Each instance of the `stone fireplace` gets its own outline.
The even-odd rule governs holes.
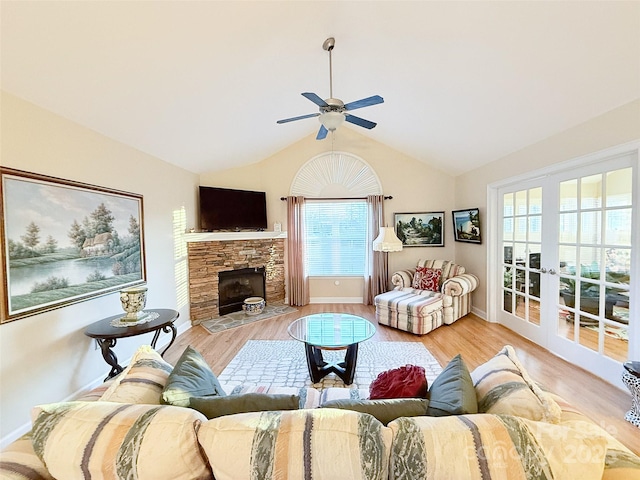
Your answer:
[[[189,274],[189,294],[191,318],[192,324],[196,325],[206,320],[225,314],[220,312],[219,273],[245,269],[264,269],[264,296],[266,303],[283,302],[285,297],[284,246],[285,238],[258,238],[223,240],[207,240],[216,234],[193,234],[187,237]],[[224,238],[225,234],[218,234]]]

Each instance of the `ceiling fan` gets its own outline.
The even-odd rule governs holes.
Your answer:
[[[323,49],[329,52],[330,94],[330,98],[324,100],[315,93],[308,92],[302,93],[303,96],[319,106],[319,113],[314,113],[285,119],[276,121],[280,124],[313,117],[320,117],[321,126],[315,139],[320,140],[326,138],[328,131],[333,131],[345,121],[369,129],[374,128],[377,124],[368,120],[346,113],[353,110],[377,104],[383,103],[384,99],[380,96],[376,95],[344,104],[342,100],[333,97],[332,80],[332,60],[331,53],[335,45],[335,38],[329,37],[323,44]]]

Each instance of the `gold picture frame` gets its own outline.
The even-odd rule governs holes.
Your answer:
[[[14,169],[0,167],[0,231],[2,254],[2,300],[0,324],[93,298],[146,282],[143,217],[143,199],[141,195]]]

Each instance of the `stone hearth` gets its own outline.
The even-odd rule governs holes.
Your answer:
[[[265,285],[265,299],[267,303],[284,301],[285,295],[284,249],[284,238],[274,238],[272,239],[258,239],[219,241],[202,241],[188,242],[189,286],[189,293],[191,317],[192,324],[196,325],[205,320],[219,317],[218,296],[218,272],[246,268],[265,267],[266,274]]]

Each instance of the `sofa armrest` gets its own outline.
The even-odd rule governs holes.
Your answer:
[[[394,272],[392,276],[391,281],[394,286],[394,289],[407,288],[412,287],[413,279],[415,273],[415,269],[408,269]]]
[[[444,295],[455,296],[462,296],[475,290],[479,283],[478,278],[472,274],[466,273],[452,277],[443,282],[442,288],[442,292]]]
[[[25,480],[29,479],[46,480],[55,480],[49,473],[45,465],[35,452],[33,447],[30,432],[7,446],[0,454],[0,478],[8,480]]]

